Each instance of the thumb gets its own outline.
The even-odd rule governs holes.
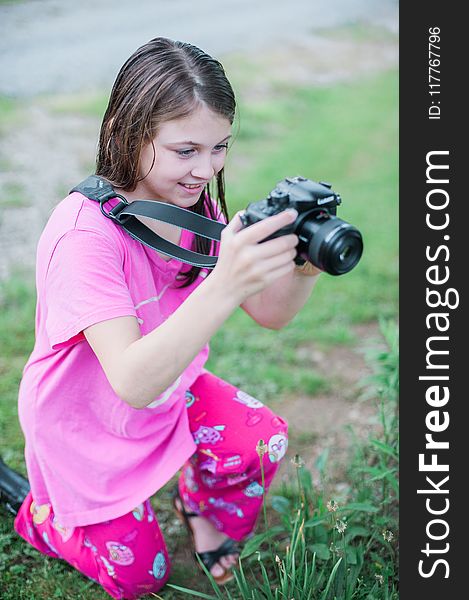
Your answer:
[[[225,230],[231,232],[231,233],[235,233],[239,231],[244,228],[244,225],[241,219],[241,217],[245,212],[246,211],[242,210],[236,213],[225,228]]]

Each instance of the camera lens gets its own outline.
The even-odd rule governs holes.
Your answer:
[[[302,258],[308,260],[321,269],[333,275],[345,274],[354,268],[361,258],[363,247],[362,237],[358,229],[337,217],[325,213],[321,213],[303,222],[300,228],[299,236],[300,238],[299,253]]]

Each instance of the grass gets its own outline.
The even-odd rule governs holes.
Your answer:
[[[105,110],[108,99],[108,96],[100,92],[88,92],[83,94],[79,94],[75,96],[61,95],[50,97],[45,96],[42,100],[43,107],[58,115],[63,114],[71,114],[94,118],[101,120]]]
[[[397,73],[389,72],[353,83],[323,88],[286,89],[277,85],[276,96],[240,104],[240,130],[230,154],[227,179],[231,213],[264,196],[285,176],[300,174],[313,179],[330,181],[344,200],[338,216],[355,224],[364,233],[365,253],[357,268],[343,277],[322,276],[310,301],[289,326],[277,332],[260,329],[241,311],[237,311],[214,337],[208,368],[274,406],[287,393],[311,395],[328,390],[331,383],[323,373],[314,372],[305,357],[307,348],[329,349],[338,344],[349,345],[357,343],[353,326],[395,316],[397,305]],[[349,480],[355,495],[341,505],[362,504],[378,507],[385,489],[394,502],[383,512],[347,509],[347,532],[341,537],[327,508],[328,490],[313,488],[306,470],[298,466],[298,484],[279,491],[268,511],[283,528],[271,542],[277,547],[280,564],[267,552],[264,541],[251,555],[245,557],[246,578],[253,568],[260,586],[265,584],[264,573],[280,587],[288,584],[283,575],[295,566],[303,585],[315,581],[315,600],[343,600],[346,588],[355,599],[395,599],[395,551],[382,540],[381,528],[395,531],[395,492],[386,472],[389,460],[395,460],[393,441],[396,425],[389,426],[388,416],[381,414],[382,428],[386,435],[363,448],[357,442]],[[16,415],[16,397],[21,371],[34,342],[34,292],[30,281],[18,276],[3,284],[0,290],[0,453],[9,464],[25,473],[22,456],[23,442]],[[0,509],[0,585],[3,600],[109,598],[104,592],[62,563],[41,556],[12,535],[12,519]],[[84,107],[51,100],[51,110],[83,111],[84,115],[98,117],[104,107],[103,98],[92,97]],[[197,589],[210,597],[210,584],[204,580],[195,583],[193,571],[176,567],[171,583]],[[171,512],[164,491],[157,498],[163,519]],[[161,592],[165,600],[187,597],[171,587]],[[330,536],[334,535],[337,549],[330,550]],[[294,595],[276,597],[304,599],[308,596]],[[301,507],[297,499],[304,497],[308,500]],[[236,600],[242,597],[237,587]],[[323,456],[322,473],[326,469]]]
[[[23,185],[19,183],[15,182],[6,183],[3,187],[3,191],[4,197],[0,196],[0,208],[11,207],[16,207],[16,208],[28,206],[30,205],[30,199],[28,199],[26,192]]]
[[[25,114],[25,105],[22,101],[5,96],[0,95],[0,135],[1,135],[3,128],[9,126],[18,125],[21,121]]]

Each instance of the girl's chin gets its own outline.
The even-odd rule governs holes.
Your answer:
[[[198,201],[200,197],[203,190],[198,190],[196,194],[192,193],[190,194],[186,193],[182,186],[179,186],[178,193],[174,195],[174,199],[170,202],[185,207],[190,207],[195,205]]]
[[[152,196],[159,202],[165,202],[168,204],[173,204],[182,208],[189,208],[197,203],[203,190],[197,190],[197,194],[188,194],[182,186],[178,185],[176,189],[172,193],[156,195]]]

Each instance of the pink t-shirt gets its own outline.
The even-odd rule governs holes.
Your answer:
[[[26,440],[26,462],[33,496],[38,504],[51,502],[59,523],[68,527],[92,524],[112,519],[127,513],[163,486],[193,453],[196,447],[189,430],[184,393],[201,373],[208,356],[208,344],[174,383],[145,409],[133,409],[114,393],[97,359],[82,332],[86,327],[108,319],[130,315],[137,317],[143,336],[164,322],[208,274],[204,270],[190,287],[179,288],[174,285],[177,272],[190,267],[174,259],[166,262],[153,250],[134,240],[117,225],[102,215],[98,204],[74,192],[56,207],[38,243],[36,283],[37,287],[36,344],[25,367],[19,395],[19,416]],[[180,245],[190,249],[194,235],[183,229]]]

